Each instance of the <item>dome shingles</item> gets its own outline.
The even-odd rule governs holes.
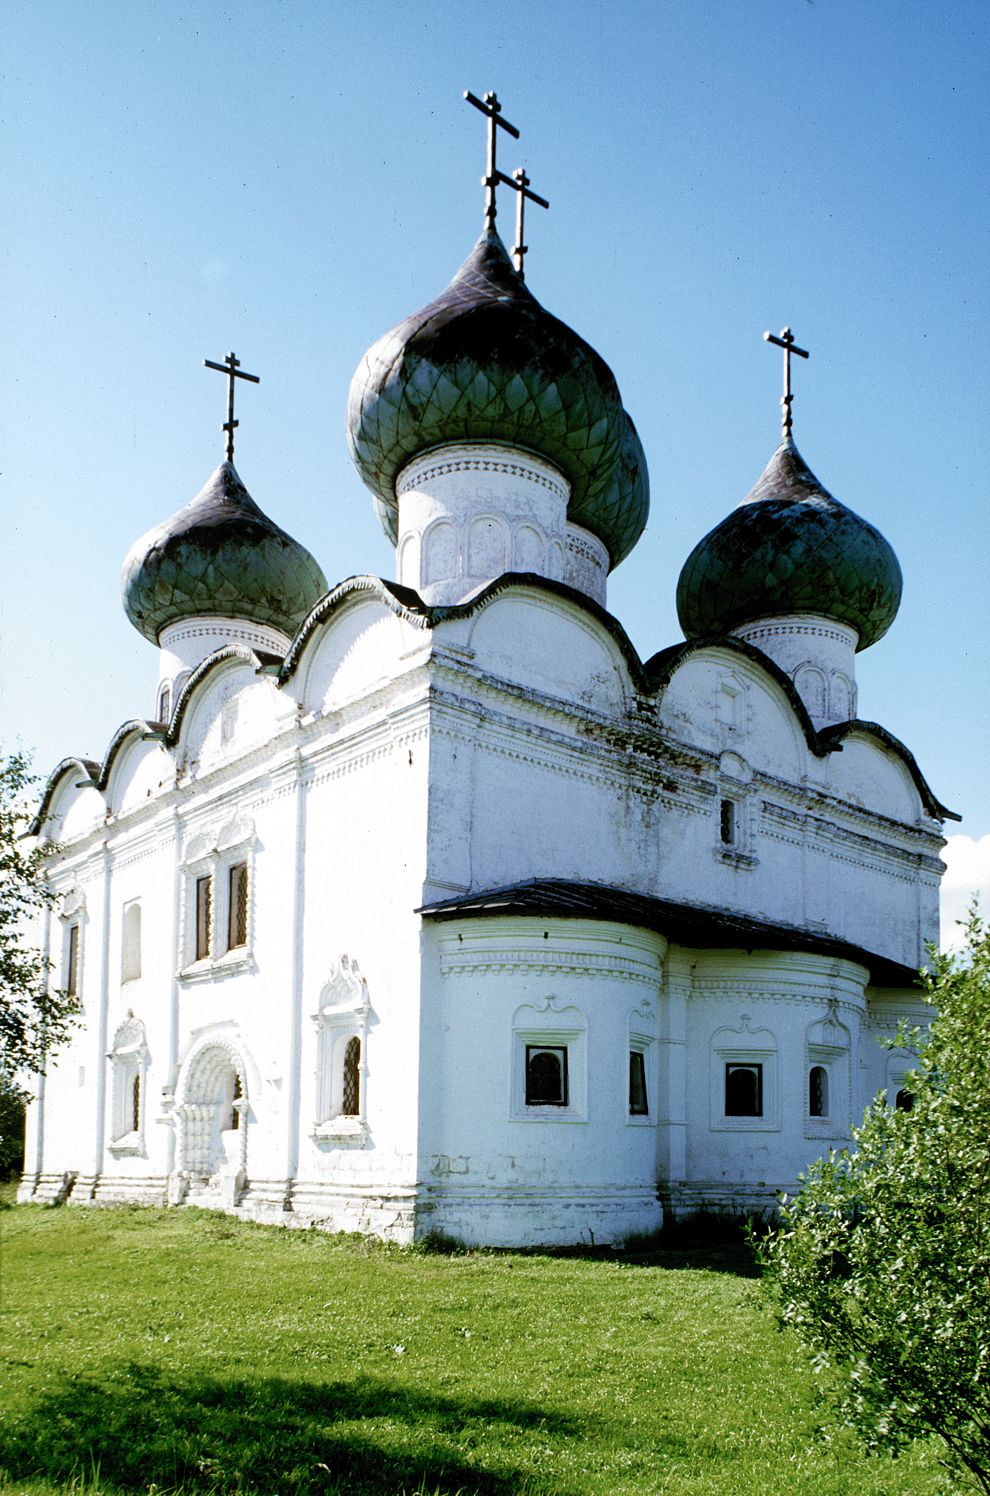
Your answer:
[[[198,495],[168,520],[148,532],[135,543],[124,562],[121,583],[124,608],[133,625],[154,644],[165,627],[192,616],[237,618],[276,628],[291,637],[317,600],[328,590],[323,572],[309,552],[268,518],[250,496],[230,461],[217,468]]]
[[[723,633],[743,624],[766,618],[803,614],[824,615],[856,629],[859,651],[880,639],[896,617],[902,585],[900,568],[892,548],[878,530],[828,493],[807,466],[789,438],[780,445],[744,503],[698,543],[684,564],[678,584],[677,604],[680,623],[688,639]]]
[[[422,451],[467,440],[501,442],[541,454],[562,472],[571,485],[569,517],[598,535],[608,549],[613,566],[627,554],[644,528],[649,503],[645,460],[609,367],[585,341],[543,308],[521,280],[495,231],[485,231],[450,285],[435,300],[378,340],[362,359],[350,387],[347,426],[351,455],[360,474],[375,496],[375,508],[390,539],[396,540],[396,480],[403,467]]]

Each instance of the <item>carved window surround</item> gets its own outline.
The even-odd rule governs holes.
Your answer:
[[[314,1077],[314,1121],[310,1135],[317,1144],[364,1146],[370,1137],[367,1119],[367,1034],[372,1012],[366,982],[356,961],[346,954],[333,963],[330,976],[322,991],[317,1011],[311,1015],[317,1031],[317,1053]],[[353,1045],[358,1044],[356,1070]],[[357,1098],[347,1094],[355,1088]],[[345,1106],[354,1106],[353,1110],[344,1111]]]
[[[256,834],[253,820],[245,816],[226,823],[216,830],[199,833],[191,837],[184,848],[181,870],[184,885],[181,902],[177,975],[183,983],[211,981],[253,969],[256,898]],[[246,868],[246,913],[243,943],[230,945],[232,881],[230,871],[241,864]],[[210,880],[208,954],[197,956],[198,888],[206,878]]]

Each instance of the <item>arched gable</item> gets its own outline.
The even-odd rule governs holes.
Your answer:
[[[229,757],[235,757],[276,736],[286,705],[280,700],[277,682],[268,671],[277,669],[277,662],[242,646],[231,646],[215,652],[199,665],[185,685],[172,716],[168,739],[184,763],[212,767]]]
[[[582,605],[561,588],[531,586],[525,578],[515,577],[512,585],[479,599],[466,632],[466,641],[472,650],[476,667],[499,678],[614,715],[624,712],[632,687],[627,661],[612,632],[604,627],[596,612]]]
[[[928,812],[918,785],[902,755],[872,733],[851,731],[843,735],[842,752],[831,755],[827,768],[828,789],[840,799],[900,822],[913,823]]]
[[[283,667],[282,677],[289,695],[310,711],[327,711],[372,690],[404,669],[403,660],[421,641],[428,622],[424,613],[406,608],[399,600],[399,593],[414,599],[416,595],[369,577],[357,577],[343,583],[317,605],[295,639]]]
[[[803,773],[809,752],[823,752],[809,717],[788,679],[756,650],[731,648],[726,640],[710,640],[672,652],[658,675],[657,706],[661,722],[680,738],[710,751],[736,753],[751,766],[794,781]]]
[[[29,827],[30,833],[52,842],[71,839],[90,830],[104,819],[106,808],[104,800],[98,789],[99,765],[92,760],[71,757],[62,760],[50,774],[44,788],[38,809]]]
[[[133,810],[155,795],[172,776],[172,766],[159,734],[146,721],[134,720],[122,726],[111,741],[100,770],[99,781],[104,793],[105,807],[115,815]]]

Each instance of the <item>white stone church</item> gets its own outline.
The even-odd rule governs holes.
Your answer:
[[[136,542],[123,567],[126,615],[158,654],[151,713],[120,726],[100,763],[66,757],[49,777],[34,830],[55,844],[51,877],[61,899],[44,932],[58,984],[81,998],[85,1025],[51,1065],[30,1111],[22,1198],[209,1205],[261,1219],[410,1240],[438,1231],[478,1244],[613,1242],[698,1211],[765,1212],[815,1155],[842,1143],[879,1088],[906,1103],[910,1057],[877,1041],[924,1008],[913,980],[936,933],[944,809],[903,744],[859,713],[854,659],[893,624],[902,585],[896,557],[880,533],[824,490],[793,445],[785,397],[785,437],[749,495],[686,559],[676,599],[685,637],[642,661],[607,605],[607,578],[642,535],[648,512],[647,462],[611,371],[595,351],[537,302],[491,226],[445,291],[373,345],[354,374],[346,422],[352,457],[396,550],[396,582],[358,575],[330,587],[314,558],[261,511],[228,460],[187,506]]]

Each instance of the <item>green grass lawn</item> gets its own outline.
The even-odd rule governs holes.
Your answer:
[[[28,1206],[2,1212],[0,1489],[37,1496],[73,1487],[77,1492],[323,1493],[327,1496],[403,1493],[641,1496],[669,1493],[919,1496],[952,1490],[932,1450],[919,1448],[896,1462],[867,1458],[842,1435],[829,1444],[817,1430],[823,1414],[797,1346],[774,1328],[741,1249],[598,1258],[477,1252],[446,1256],[306,1232],[255,1226],[194,1210],[56,1209]]]

